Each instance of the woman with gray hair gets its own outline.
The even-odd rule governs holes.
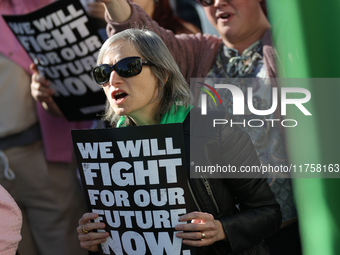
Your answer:
[[[183,239],[183,244],[196,247],[196,254],[240,254],[268,254],[266,247],[262,244],[262,239],[272,234],[279,228],[281,221],[281,211],[266,181],[260,178],[235,178],[231,177],[216,179],[189,179],[189,161],[202,162],[206,165],[212,164],[229,165],[237,167],[259,165],[259,161],[253,145],[248,135],[238,128],[226,126],[209,129],[204,128],[205,122],[200,121],[200,111],[190,105],[191,95],[187,85],[176,63],[161,38],[151,31],[136,29],[127,29],[110,37],[104,44],[99,53],[97,65],[93,71],[95,81],[102,86],[107,97],[107,105],[105,117],[116,128],[133,125],[137,126],[158,124],[183,123],[183,129],[188,176],[188,184],[191,196],[191,207],[194,211],[179,217],[179,221],[188,223],[175,225],[176,236]],[[93,252],[98,252],[98,245],[106,241],[110,233],[103,231],[105,224],[100,222],[93,222],[99,215],[95,213],[85,213],[79,221],[78,232],[81,247],[85,248]],[[228,118],[224,112],[211,113],[208,118]],[[194,142],[190,141],[190,135],[195,137]],[[98,228],[102,231],[92,232]]]
[[[121,68],[126,62],[126,65],[132,65],[140,71],[143,65],[147,65],[157,80],[157,85],[156,89],[158,94],[153,103],[159,103],[155,117],[156,124],[161,118],[161,117],[169,111],[175,101],[180,102],[183,106],[188,107],[190,103],[191,97],[190,90],[175,61],[162,40],[154,33],[147,30],[133,29],[129,29],[109,38],[103,45],[100,51],[97,62],[97,68],[95,68],[93,73],[97,83],[100,83],[104,88],[105,93],[108,93],[104,86],[112,70]],[[147,61],[142,62],[140,57],[129,58],[128,60],[120,60],[115,69],[106,65],[100,65],[105,62],[105,58],[110,54],[116,54],[121,51],[122,42],[127,42],[127,46],[142,54],[144,60],[145,58]],[[111,101],[107,100],[105,119],[113,125],[120,116],[115,112],[115,108],[111,106]],[[119,93],[118,97],[122,100],[128,95],[125,93]],[[130,118],[127,124],[133,125],[137,124]],[[138,74],[132,73],[125,73],[126,77]],[[178,106],[174,105],[175,109]]]

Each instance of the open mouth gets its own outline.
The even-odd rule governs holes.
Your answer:
[[[223,14],[219,16],[221,17],[219,18],[223,19],[227,19],[232,15],[228,14]]]
[[[124,92],[117,92],[117,94],[116,92],[114,96],[115,100],[119,101],[118,100],[125,98],[128,94]]]
[[[221,13],[217,15],[217,18],[223,20],[227,20],[233,15],[230,13]]]
[[[117,91],[112,93],[112,98],[115,102],[116,105],[117,103],[117,105],[122,103],[126,98],[129,95],[126,92],[122,91]]]

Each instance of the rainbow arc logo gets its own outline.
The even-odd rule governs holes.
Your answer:
[[[202,115],[206,115],[207,113],[207,96],[206,94],[202,94],[201,97],[201,111]],[[199,82],[196,82],[200,84],[201,84],[206,87],[210,89],[217,97],[222,107],[222,105],[223,105],[220,97],[215,89],[211,86],[207,84]],[[207,93],[213,100],[216,106],[217,106],[217,103],[212,93],[207,89],[203,87],[196,87],[199,89]]]

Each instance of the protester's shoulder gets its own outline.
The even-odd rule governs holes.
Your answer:
[[[208,109],[207,114],[202,114],[202,108],[197,107],[193,107],[191,111],[190,112],[190,117],[195,119],[199,119],[200,117],[204,117],[205,119],[210,120],[218,118],[222,118],[229,119],[231,118],[231,116],[228,112],[221,110],[209,110]]]
[[[271,32],[272,32],[271,29],[268,29],[264,34],[262,38],[262,44],[265,46],[273,47],[272,37]]]
[[[194,107],[190,113],[190,138],[197,139],[202,143],[208,143],[215,148],[220,148],[221,150],[223,160],[227,162],[232,162],[235,166],[247,164],[252,165],[259,163],[257,155],[249,135],[236,125],[231,125],[232,116],[225,111],[208,111],[206,115],[202,115],[200,108]]]
[[[230,136],[236,131],[239,129],[226,124],[216,124],[219,123],[227,123],[231,120],[231,115],[225,111],[220,111],[216,110],[208,111],[207,114],[203,114],[201,108],[195,107],[190,111],[190,132],[192,136],[197,136],[195,135],[211,137],[213,138],[220,139],[221,135],[226,136]]]

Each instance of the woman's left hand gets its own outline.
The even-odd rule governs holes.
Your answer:
[[[176,225],[175,228],[178,231],[185,231],[183,232],[176,233],[176,236],[183,239],[183,244],[199,247],[202,246],[208,246],[218,241],[226,239],[226,235],[223,229],[222,225],[220,221],[214,219],[214,216],[208,213],[198,212],[192,212],[185,215],[179,216],[179,221],[184,222],[192,221],[191,223],[181,224]]]

